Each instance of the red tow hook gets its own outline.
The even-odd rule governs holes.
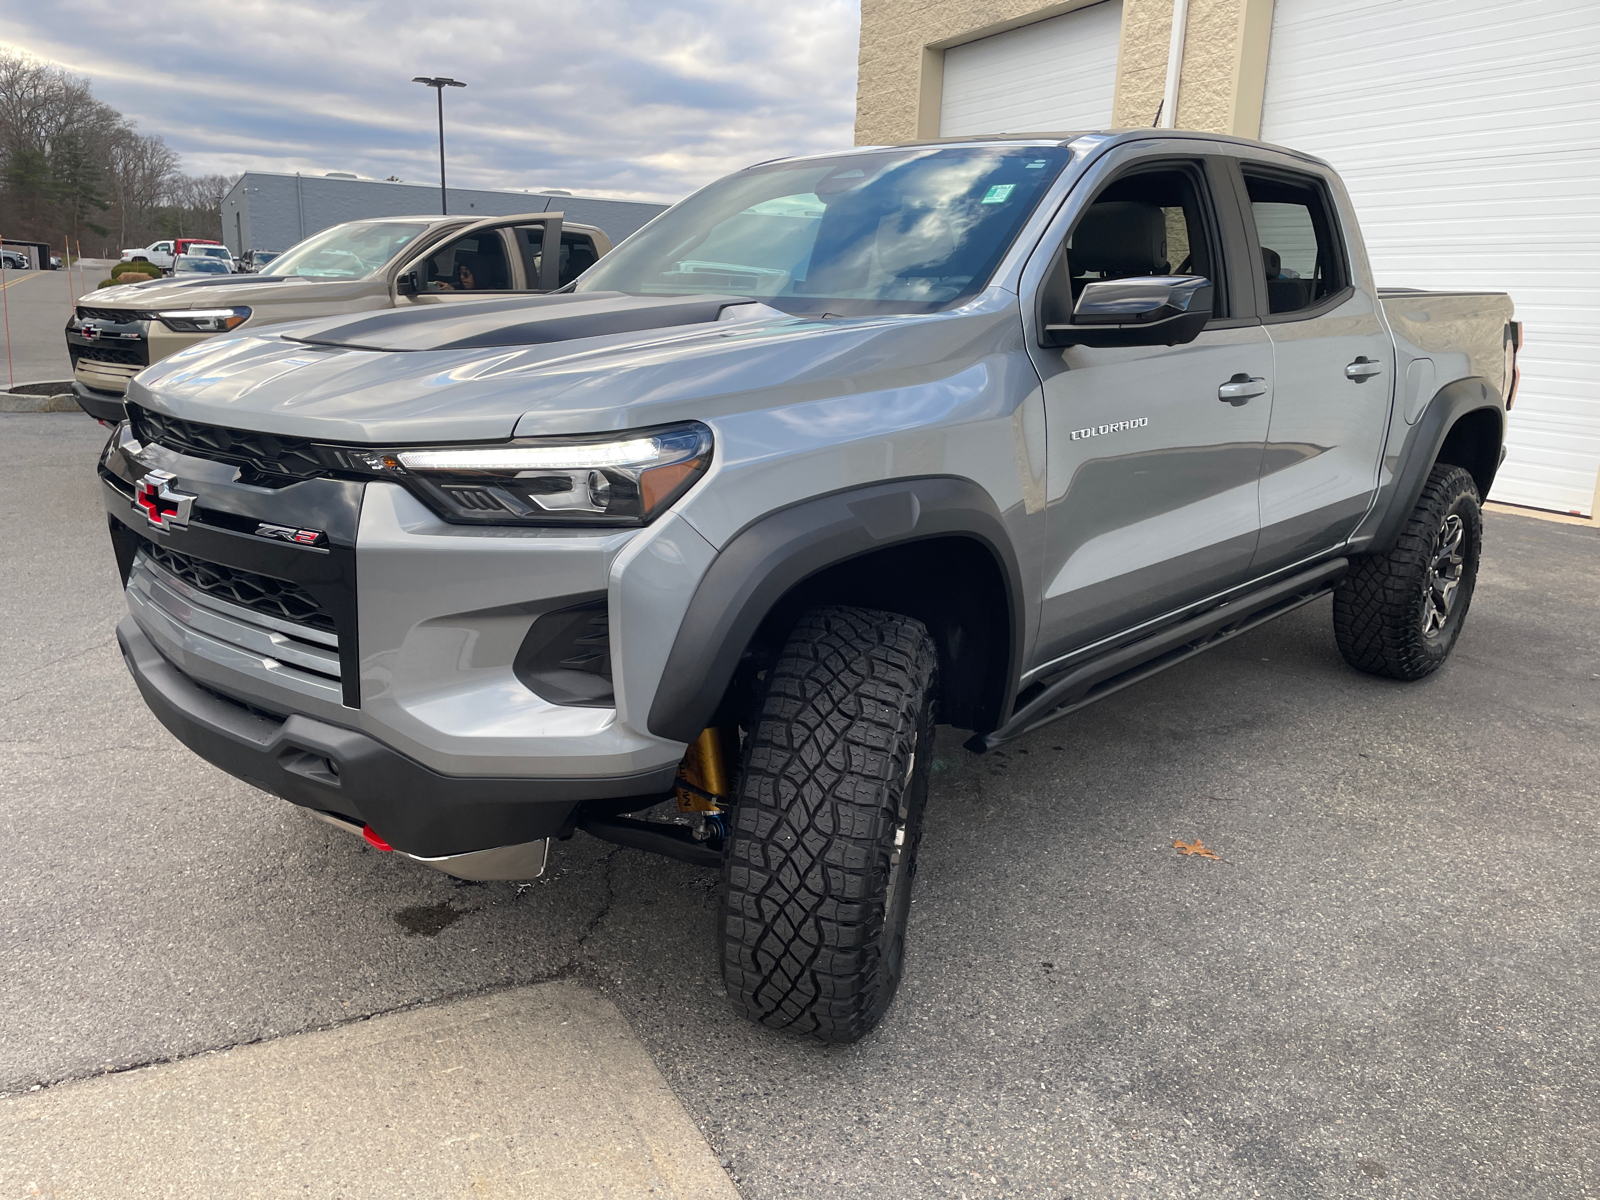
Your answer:
[[[363,839],[378,850],[384,852],[392,852],[394,848],[380,836],[369,826],[364,826],[362,832]]]

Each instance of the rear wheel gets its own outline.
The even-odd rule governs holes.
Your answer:
[[[838,1043],[854,1042],[880,1021],[900,981],[907,919],[928,783],[937,654],[925,626],[908,617],[860,608],[828,607],[811,611],[796,624],[768,681],[764,701],[748,740],[725,861],[721,931],[723,974],[731,998],[752,1020]]]
[[[1460,467],[1437,464],[1394,547],[1387,554],[1358,556],[1333,595],[1336,642],[1345,660],[1360,671],[1402,680],[1422,679],[1444,663],[1459,636],[1473,594],[1481,549],[1482,521],[1477,488],[1470,474]]]

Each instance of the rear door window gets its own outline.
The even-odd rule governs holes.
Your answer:
[[[1305,176],[1254,173],[1245,167],[1244,176],[1261,257],[1259,268],[1265,281],[1271,315],[1291,314],[1317,307],[1350,285],[1327,194],[1318,181]]]
[[[556,286],[564,286],[576,279],[598,260],[599,252],[591,236],[580,232],[563,230],[560,242],[560,259]],[[537,290],[542,265],[544,225],[532,224],[514,228],[516,245],[530,290]]]

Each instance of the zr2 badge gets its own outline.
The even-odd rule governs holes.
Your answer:
[[[326,545],[327,537],[323,531],[297,528],[262,522],[255,529],[256,536],[280,540],[298,545],[317,547]]]

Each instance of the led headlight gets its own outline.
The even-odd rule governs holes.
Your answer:
[[[538,438],[496,445],[384,450],[342,450],[347,468],[392,478],[410,488],[448,520],[459,523],[549,525],[554,524],[643,525],[667,509],[703,474],[711,462],[711,430],[696,421],[606,438]]]
[[[251,309],[246,307],[159,311],[156,316],[170,329],[176,332],[193,333],[217,333],[230,331],[242,324],[251,314]]]

